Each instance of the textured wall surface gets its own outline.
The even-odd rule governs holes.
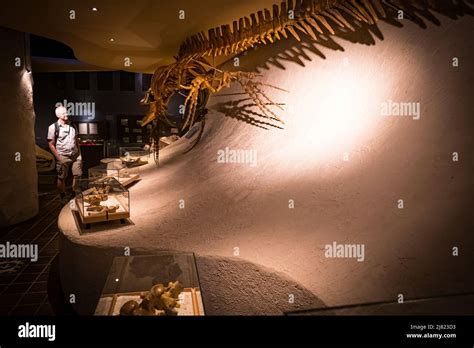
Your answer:
[[[69,242],[99,250],[129,246],[133,251],[178,250],[195,252],[199,257],[236,258],[253,267],[217,262],[198,262],[207,307],[217,314],[273,314],[276,306],[284,310],[315,306],[308,296],[296,296],[294,306],[283,305],[291,291],[288,286],[282,292],[273,280],[261,290],[262,295],[251,306],[246,291],[255,284],[264,284],[259,268],[281,274],[311,293],[323,307],[380,301],[394,301],[401,293],[406,299],[474,291],[474,279],[469,276],[473,264],[472,201],[474,190],[472,92],[468,87],[474,79],[471,65],[474,60],[473,41],[464,39],[474,28],[472,16],[454,20],[440,16],[441,26],[428,23],[425,30],[405,20],[401,29],[384,22],[354,38],[337,38],[315,44],[286,41],[249,52],[240,59],[242,70],[259,69],[264,82],[286,88],[290,93],[265,88],[272,98],[287,105],[278,113],[286,122],[282,129],[273,127],[279,123],[258,116],[248,103],[235,86],[214,97],[202,141],[195,149],[183,156],[180,145],[168,147],[162,154],[162,164],[158,169],[151,165],[141,171],[142,180],[131,188],[131,224],[121,227],[103,225],[95,227],[92,233],[80,234],[68,206],[62,210],[59,225]],[[334,242],[341,244],[364,244],[365,260],[325,257],[325,246]],[[226,148],[257,151],[257,164],[217,163],[217,152]],[[381,105],[390,101],[420,104],[420,117],[382,116]],[[75,268],[64,268],[66,289],[81,288]],[[85,274],[94,272],[94,260],[70,261]],[[459,57],[459,67],[452,67],[452,57]],[[453,152],[459,152],[459,162],[452,161]],[[457,257],[451,253],[456,245],[460,249]],[[185,209],[179,209],[179,200],[185,200]],[[295,209],[289,209],[289,200],[294,200]],[[403,198],[403,210],[396,205]],[[73,259],[69,251],[62,256]]]
[[[24,33],[17,32],[12,30],[0,28],[0,92],[0,113],[1,117],[0,154],[0,226],[7,226],[23,221],[36,215],[38,211],[36,162],[35,151],[35,137],[34,130],[35,116],[33,105],[32,76],[25,69],[25,40]],[[21,60],[20,67],[15,66],[15,60],[18,56]]]

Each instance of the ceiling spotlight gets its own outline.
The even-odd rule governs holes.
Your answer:
[[[109,40],[110,42],[114,42],[115,41],[114,38],[110,38]]]
[[[97,12],[99,10],[95,7],[93,7],[90,9],[94,12]]]

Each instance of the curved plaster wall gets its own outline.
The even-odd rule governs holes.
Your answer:
[[[0,40],[1,44],[0,55],[0,112],[1,122],[0,145],[1,152],[0,164],[0,227],[8,226],[23,221],[36,215],[38,211],[37,182],[34,127],[35,117],[33,105],[32,74],[25,70],[25,56],[27,52],[25,42],[25,34],[9,29],[0,28]],[[16,58],[21,58],[20,66],[15,66]]]

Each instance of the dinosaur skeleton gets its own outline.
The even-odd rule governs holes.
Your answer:
[[[171,126],[174,126],[173,122],[167,118],[167,109],[170,99],[176,91],[183,90],[187,90],[188,94],[184,103],[184,109],[188,115],[182,128],[184,129],[192,127],[198,120],[196,117],[196,109],[201,91],[206,90],[212,93],[216,93],[226,87],[229,87],[231,82],[236,81],[251,98],[264,114],[281,122],[284,123],[281,119],[268,108],[267,104],[275,104],[263,92],[261,88],[263,86],[278,87],[267,85],[254,79],[260,75],[252,72],[245,72],[239,71],[235,72],[223,71],[211,66],[202,58],[198,59],[189,57],[179,60],[173,64],[159,68],[154,74],[151,81],[151,86],[145,97],[141,102],[144,105],[149,105],[149,109],[148,113],[142,122],[142,126],[146,125],[158,117],[164,122]]]
[[[190,128],[196,123],[202,121],[200,132],[192,149],[201,137],[204,126],[206,109],[198,109],[198,105],[204,105],[210,93],[215,93],[229,86],[231,82],[238,82],[244,91],[265,116],[279,122],[284,123],[268,106],[275,106],[281,108],[280,104],[272,102],[262,89],[266,85],[258,81],[255,73],[238,71],[234,72],[222,71],[208,64],[206,57],[215,57],[221,55],[238,54],[257,45],[271,43],[288,37],[288,33],[301,42],[299,32],[309,36],[314,40],[318,40],[318,36],[336,35],[335,27],[343,31],[356,31],[356,27],[363,23],[370,25],[374,24],[381,18],[385,18],[394,11],[403,11],[410,18],[409,13],[426,10],[432,8],[437,9],[443,7],[443,1],[426,0],[287,0],[272,6],[272,11],[265,9],[233,21],[232,27],[228,24],[209,29],[207,35],[203,32],[187,37],[179,48],[179,53],[174,64],[158,68],[153,75],[150,88],[141,104],[149,105],[149,111],[142,124],[157,120],[158,127],[161,123],[176,126],[167,116],[168,104],[174,93],[181,91],[188,92],[185,101],[185,118],[183,129]],[[152,146],[157,161],[159,134],[155,126],[152,138],[155,140]],[[461,0],[453,0],[456,4],[457,10],[472,9]]]
[[[380,0],[289,0],[279,5],[273,5],[271,13],[268,9],[250,15],[250,17],[243,17],[232,23],[232,30],[229,24],[209,29],[207,37],[204,31],[186,38],[179,49],[179,57],[198,56],[215,56],[239,53],[260,44],[272,43],[283,38],[288,38],[288,33],[292,35],[296,40],[301,41],[298,31],[310,36],[315,40],[319,40],[315,32],[323,34],[325,30],[334,35],[334,25],[356,31],[346,18],[348,16],[365,23],[374,24],[381,17],[386,17],[385,12]]]
[[[156,119],[158,124],[152,135],[152,150],[155,155],[155,162],[158,162],[159,146],[159,124],[163,123],[173,127],[177,127],[167,116],[168,105],[171,98],[178,91],[188,91],[184,104],[185,119],[182,129],[190,128],[197,122],[202,121],[201,128],[197,140],[191,148],[195,146],[201,137],[204,126],[206,111],[197,110],[198,105],[204,105],[210,93],[216,93],[229,86],[231,82],[236,81],[266,117],[284,123],[270,108],[271,104],[281,109],[280,104],[274,103],[264,92],[262,87],[266,85],[257,80],[258,74],[239,71],[234,72],[222,71],[208,64],[204,56],[213,56],[233,54],[244,51],[258,44],[279,40],[283,37],[287,38],[287,31],[299,41],[301,40],[295,29],[318,39],[311,27],[322,34],[324,28],[332,34],[336,34],[327,19],[331,20],[340,26],[354,29],[339,11],[343,11],[361,21],[373,24],[378,18],[375,8],[382,17],[386,15],[379,0],[345,0],[288,0],[280,5],[273,5],[273,15],[266,9],[234,22],[232,31],[229,24],[208,30],[208,37],[202,32],[186,39],[181,46],[175,63],[167,66],[159,67],[153,75],[150,88],[141,103],[150,107],[148,113],[142,123],[142,127]]]
[[[381,18],[387,18],[387,12],[402,11],[408,18],[412,18],[411,13],[433,9],[438,12],[447,6],[449,0],[308,0],[285,0],[279,6],[274,4],[271,11],[266,9],[232,22],[232,27],[228,24],[209,29],[207,36],[204,31],[186,38],[179,48],[179,59],[190,56],[215,56],[240,53],[259,44],[265,44],[288,38],[288,33],[292,35],[296,40],[301,41],[299,31],[317,41],[319,35],[336,34],[335,29],[355,31],[354,23],[374,24]],[[459,14],[466,10],[472,13],[472,0],[470,5],[462,0],[452,0],[455,10]]]
[[[151,86],[141,103],[149,106],[149,110],[142,122],[142,127],[154,120],[159,121],[152,134],[152,150],[155,156],[155,162],[158,162],[159,146],[159,125],[162,123],[172,127],[177,127],[168,117],[167,110],[171,97],[178,91],[188,91],[183,107],[186,117],[181,129],[190,129],[196,122],[202,122],[197,140],[191,148],[195,146],[201,137],[204,127],[206,110],[198,110],[198,105],[205,105],[210,92],[216,93],[229,86],[234,81],[238,83],[246,94],[251,98],[254,103],[266,117],[284,123],[268,106],[273,105],[281,109],[280,104],[275,103],[262,91],[264,86],[281,89],[277,87],[265,84],[255,79],[259,76],[255,73],[238,71],[234,72],[220,70],[210,65],[202,58],[187,57],[167,66],[161,67],[156,70],[151,81]]]

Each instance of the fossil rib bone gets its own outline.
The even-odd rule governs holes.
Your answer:
[[[380,17],[384,18],[386,15],[380,0],[286,0],[279,5],[273,5],[272,11],[265,9],[256,13],[250,14],[250,18],[244,17],[232,23],[232,27],[228,25],[209,29],[207,38],[203,32],[188,37],[182,44],[179,50],[179,58],[203,56],[213,56],[233,54],[239,53],[257,44],[265,44],[280,40],[289,33],[297,40],[301,40],[297,30],[317,40],[317,36],[313,28],[320,34],[324,34],[323,28],[334,35],[334,26],[354,31],[354,27],[348,22],[350,18],[373,25]]]

